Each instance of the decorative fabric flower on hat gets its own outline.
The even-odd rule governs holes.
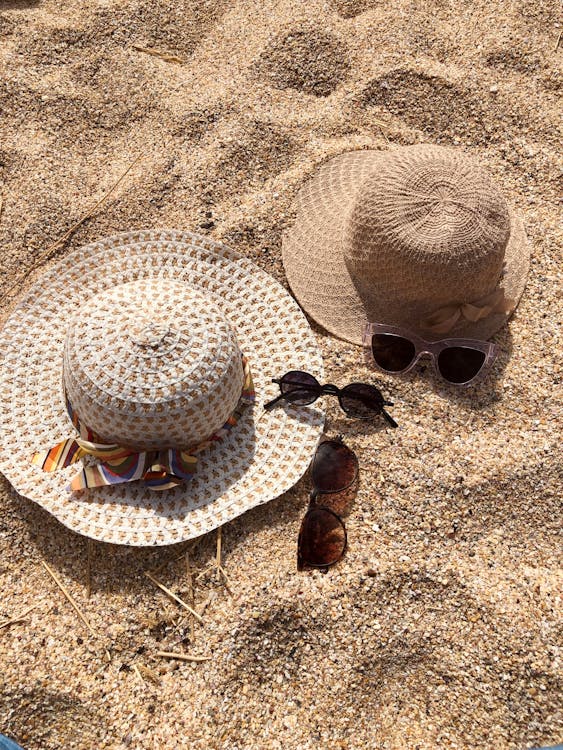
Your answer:
[[[433,333],[442,334],[450,332],[461,319],[474,323],[487,317],[493,313],[506,313],[514,309],[514,301],[504,297],[504,289],[500,288],[495,290],[490,294],[475,302],[449,305],[442,307],[422,322],[422,327]]]

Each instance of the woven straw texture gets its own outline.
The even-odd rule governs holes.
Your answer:
[[[361,151],[343,154],[328,161],[301,190],[296,200],[296,223],[283,237],[283,260],[289,284],[302,307],[327,330],[354,343],[361,344],[364,321],[403,326],[430,340],[444,336],[429,333],[422,322],[444,306],[476,302],[502,287],[505,297],[517,303],[525,287],[530,251],[523,226],[488,175],[462,152],[431,145],[418,145],[385,152]],[[501,311],[473,323],[462,318],[447,335],[486,339],[505,323],[507,315]]]
[[[324,414],[315,407],[287,407],[265,412],[261,405],[279,392],[271,380],[290,369],[303,369],[323,378],[322,360],[313,333],[295,302],[273,278],[233,250],[193,234],[168,230],[126,233],[81,248],[50,269],[26,295],[4,326],[0,354],[0,379],[4,405],[0,429],[0,469],[19,493],[42,505],[70,529],[102,541],[133,545],[167,545],[198,536],[283,493],[299,480],[311,460],[323,428]],[[192,441],[217,429],[240,395],[242,380],[239,350],[249,359],[256,391],[256,405],[245,407],[236,428],[198,455],[197,473],[187,485],[156,493],[135,482],[70,494],[65,487],[80,465],[49,474],[31,464],[32,454],[74,434],[64,404],[64,388],[69,390],[82,419],[96,429],[106,425],[107,437],[120,440],[132,434],[137,445],[158,443],[164,422],[166,435],[187,434]],[[135,420],[122,408],[135,403]],[[185,403],[193,418],[178,417]],[[171,423],[178,418],[178,434]]]
[[[148,450],[170,447],[187,449],[196,445],[222,426],[235,408],[240,397],[244,376],[235,332],[219,308],[204,295],[183,283],[160,279],[147,279],[119,285],[98,295],[88,302],[88,316],[77,312],[71,324],[65,347],[63,372],[66,394],[82,422],[98,435],[101,442]]]

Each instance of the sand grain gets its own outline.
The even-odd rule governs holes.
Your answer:
[[[89,749],[304,750],[308,748],[514,750],[562,740],[561,703],[561,343],[560,118],[561,58],[559,5],[553,0],[449,2],[445,0],[314,0],[302,5],[287,0],[71,2],[0,0],[0,295],[103,196],[137,157],[143,158],[92,218],[83,223],[56,255],[110,233],[147,226],[193,229],[233,245],[283,282],[280,237],[292,220],[291,203],[301,184],[327,158],[346,150],[431,142],[463,148],[487,166],[513,206],[523,215],[533,248],[529,285],[511,325],[495,337],[501,352],[492,374],[469,393],[433,385],[429,369],[403,381],[368,372],[357,348],[317,332],[330,382],[370,379],[392,400],[399,430],[350,422],[327,400],[329,434],[343,433],[360,458],[361,487],[347,523],[350,545],[346,559],[328,574],[295,574],[295,542],[307,495],[307,480],[279,499],[246,514],[223,529],[223,558],[231,594],[215,569],[215,534],[189,548],[194,591],[186,574],[184,549],[140,550],[93,545],[89,585],[87,544],[0,481],[0,624],[37,605],[22,621],[0,630],[0,728],[31,750]],[[143,573],[158,569],[158,580],[205,616],[202,624],[158,592]],[[97,634],[94,638],[47,577],[42,559],[55,571]],[[213,657],[201,664],[162,659],[158,651]],[[179,63],[139,52],[135,45],[185,60]]]

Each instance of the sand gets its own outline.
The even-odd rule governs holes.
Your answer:
[[[557,1],[337,0],[214,0],[42,1],[0,0],[0,232],[2,315],[8,312],[26,286],[34,262],[97,202],[136,158],[142,157],[104,204],[65,242],[48,252],[55,259],[88,241],[131,228],[189,228],[231,244],[282,281],[281,234],[292,220],[291,203],[301,184],[326,158],[347,150],[429,142],[462,147],[487,167],[525,222],[533,249],[529,284],[512,323],[495,337],[501,353],[492,373],[476,388],[461,392],[435,384],[429,368],[403,381],[368,371],[357,348],[316,329],[330,382],[370,379],[392,400],[399,430],[349,421],[327,399],[328,435],[343,433],[360,458],[362,484],[347,522],[350,544],[346,558],[327,574],[295,571],[296,536],[309,492],[306,477],[290,493],[229,523],[222,531],[222,563],[229,581],[215,569],[216,533],[179,548],[135,550],[97,544],[89,545],[0,480],[0,729],[32,750],[89,749],[302,750],[308,748],[416,750],[505,750],[555,743],[563,737],[560,652],[561,644],[561,238],[557,209],[560,141],[561,33]],[[203,614],[201,625],[143,574],[158,569],[157,578]],[[40,562],[45,561],[60,579],[95,633],[91,633]],[[156,655],[163,650],[211,657],[204,662],[181,662]],[[24,612],[23,621],[4,625]]]

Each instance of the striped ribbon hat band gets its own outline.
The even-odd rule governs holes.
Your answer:
[[[192,478],[196,468],[198,453],[213,441],[222,439],[237,424],[241,409],[255,401],[255,392],[248,360],[242,355],[244,379],[241,395],[237,407],[220,429],[216,431],[205,441],[189,451],[171,448],[154,451],[137,451],[115,444],[102,444],[94,432],[82,422],[68,399],[66,399],[68,413],[72,423],[82,437],[65,439],[47,451],[36,452],[32,458],[32,463],[47,472],[53,472],[71,466],[87,456],[99,459],[97,464],[84,466],[68,485],[70,491],[75,491],[141,480],[152,490],[170,489]]]

